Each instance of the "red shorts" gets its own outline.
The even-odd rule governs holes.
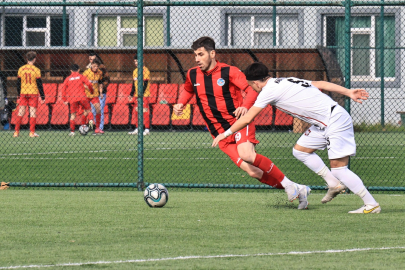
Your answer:
[[[254,123],[250,123],[250,124],[241,130],[225,139],[219,142],[218,146],[224,153],[228,155],[233,162],[239,167],[242,161],[239,156],[237,148],[238,145],[249,141],[255,145],[259,143],[259,142],[255,137],[255,125]]]
[[[27,106],[37,108],[38,106],[38,100],[39,94],[22,94],[20,95],[19,104],[21,106]]]
[[[70,103],[70,109],[71,113],[77,113],[80,105],[82,106],[83,110],[91,110],[90,103],[88,99],[84,99],[76,102]]]
[[[95,104],[100,103],[99,98],[100,97],[94,97],[92,98],[88,98],[89,102],[93,104]]]

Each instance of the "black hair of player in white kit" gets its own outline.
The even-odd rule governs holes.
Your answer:
[[[264,81],[268,78],[270,77],[268,68],[263,63],[259,62],[255,62],[248,66],[244,71],[245,76],[248,81],[256,81],[256,80],[260,81]]]

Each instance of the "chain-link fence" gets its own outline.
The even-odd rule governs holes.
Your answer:
[[[41,1],[12,2],[7,0],[0,3],[1,29],[0,51],[2,91],[0,95],[1,121],[4,131],[0,132],[1,180],[15,186],[62,187],[142,187],[144,183],[159,182],[174,187],[269,188],[240,169],[218,148],[211,148],[211,127],[205,121],[216,113],[204,111],[200,97],[191,97],[180,116],[173,113],[173,106],[184,96],[188,71],[197,66],[191,44],[201,36],[211,36],[216,42],[216,60],[243,70],[252,62],[264,62],[273,77],[295,77],[308,80],[325,80],[350,88],[365,88],[371,97],[362,104],[354,104],[340,95],[325,92],[351,113],[356,133],[357,155],[351,158],[350,166],[372,190],[405,190],[403,175],[405,166],[404,145],[405,116],[403,71],[404,25],[405,1],[258,1],[254,2],[202,1],[117,1],[113,2]],[[310,185],[314,189],[325,189],[325,182],[292,156],[292,147],[309,125],[269,105],[256,119],[257,152],[270,158],[290,179]],[[229,95],[229,74],[223,73],[221,78],[209,79],[223,88],[224,96]],[[89,102],[78,103],[86,89]],[[327,162],[327,152],[318,153]],[[91,125],[88,133],[82,125]],[[83,77],[79,84],[71,83]],[[206,89],[209,80],[203,79]],[[87,79],[90,86],[84,86]]]

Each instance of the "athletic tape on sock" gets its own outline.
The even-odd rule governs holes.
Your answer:
[[[317,174],[322,177],[325,177],[327,175],[328,169],[325,165],[321,170],[321,172],[320,170]]]
[[[366,195],[367,191],[367,190],[368,189],[364,188],[359,192],[355,194],[357,195],[361,198],[362,198]]]

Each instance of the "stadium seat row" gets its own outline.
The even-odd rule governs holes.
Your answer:
[[[184,114],[180,117],[173,114],[172,106],[177,102],[178,96],[184,89],[184,84],[150,84],[150,96],[144,98],[144,103],[149,107],[151,120],[151,125],[162,126],[166,126],[170,125],[177,126],[201,126],[205,124],[196,102],[195,96],[185,108]],[[105,125],[137,125],[138,119],[136,108],[137,106],[137,99],[135,98],[130,102],[128,98],[133,84],[110,84],[108,87],[104,118]],[[37,125],[67,125],[69,122],[69,106],[63,103],[61,90],[62,84],[49,83],[51,84],[44,84],[45,100],[45,104],[39,103],[37,111]],[[267,106],[256,119],[255,123],[259,126],[268,126],[272,125],[279,126],[287,126],[293,124],[293,118],[283,112]],[[22,125],[28,124],[28,112],[23,116]],[[17,116],[18,108],[13,113],[11,123],[15,125],[15,117]],[[80,117],[76,117],[76,124],[79,125]],[[82,114],[79,111],[78,115]]]

